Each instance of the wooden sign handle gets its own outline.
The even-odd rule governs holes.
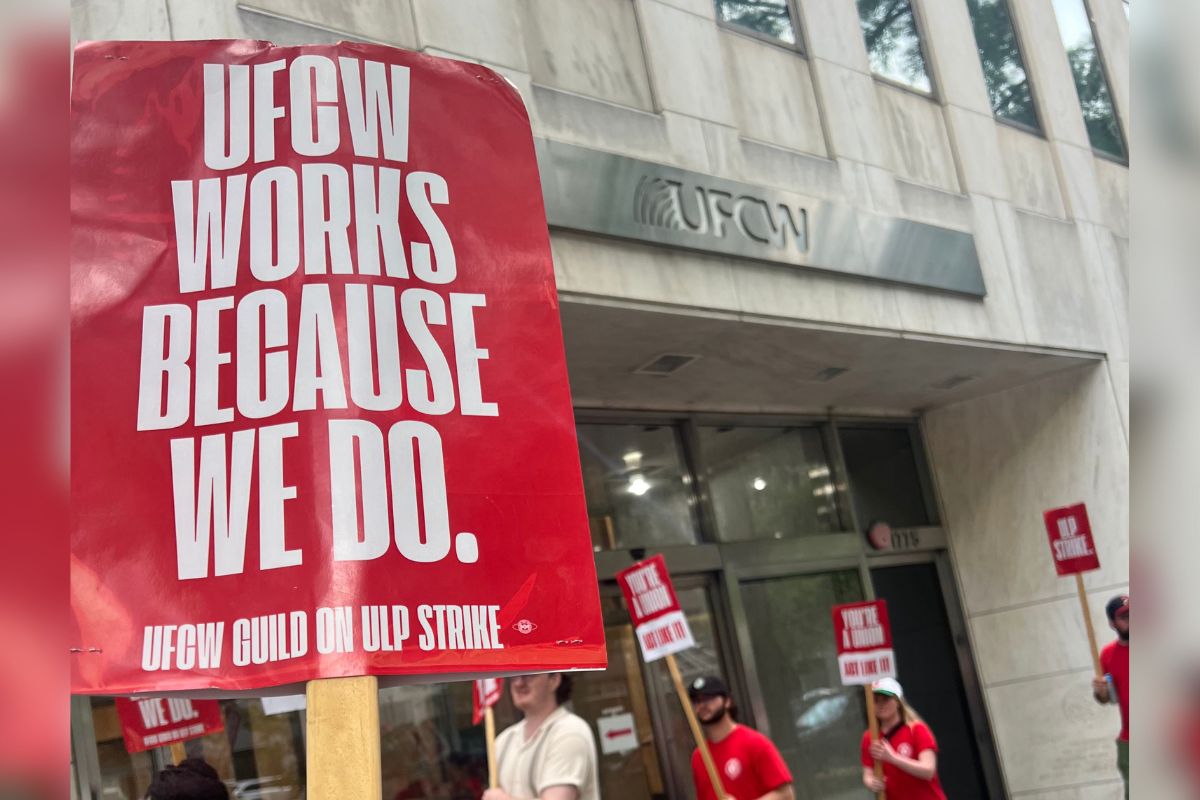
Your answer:
[[[307,800],[374,800],[382,796],[381,753],[377,679],[373,676],[313,680],[307,683]]]
[[[485,730],[487,762],[489,781],[489,788],[494,789],[499,788],[497,763],[495,743],[496,735],[493,708],[489,706],[485,710]]]
[[[170,745],[171,762],[176,765],[179,764],[187,758],[185,746],[183,742],[177,742]]]
[[[666,659],[672,680],[695,740],[707,773],[716,796],[719,800],[723,800],[727,796],[707,743],[694,712],[691,701],[688,696],[674,655],[667,655]]]
[[[880,738],[878,720],[875,712],[874,693],[870,684],[863,686],[864,690],[868,717],[869,733],[870,742],[874,743]],[[876,759],[874,762],[874,773],[876,777],[882,779],[883,775],[883,766],[882,762]],[[881,791],[876,794],[877,800],[886,800],[886,791]]]
[[[1075,573],[1077,591],[1088,637],[1095,675],[1100,679],[1103,675],[1098,646],[1083,579],[1081,573]]]

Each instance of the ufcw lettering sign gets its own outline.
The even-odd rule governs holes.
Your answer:
[[[718,238],[740,238],[749,244],[766,245],[803,254],[809,250],[808,210],[803,207],[794,207],[782,202],[771,202],[749,193],[737,194],[720,189],[707,187],[698,182],[686,184],[682,181],[647,175],[638,182],[634,200],[634,218],[639,224]]]
[[[663,555],[658,555],[650,559],[639,562],[617,574],[617,578],[627,602],[644,659],[647,663],[695,646],[695,642],[670,580]]]

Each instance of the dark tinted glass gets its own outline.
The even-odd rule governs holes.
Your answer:
[[[1020,51],[1016,32],[1006,0],[966,0],[973,26],[989,97],[994,113],[997,117],[1035,128],[1039,127],[1030,83]]]
[[[931,91],[931,87],[921,46],[918,28],[909,0],[857,0],[857,7],[872,71],[881,76],[925,92]]]
[[[797,42],[795,26],[787,0],[715,0],[716,13],[721,21],[742,27],[767,37],[774,38],[784,43],[793,45]]]
[[[932,518],[927,510],[910,433],[907,428],[866,427],[862,428],[839,428],[840,440],[849,477],[850,492],[859,524],[865,528],[872,520],[884,520],[894,527],[917,526],[931,524]]]

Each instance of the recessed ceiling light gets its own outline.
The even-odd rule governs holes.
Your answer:
[[[666,353],[658,356],[633,370],[634,374],[644,374],[658,376],[668,376],[699,359],[701,357],[697,355]]]
[[[952,389],[975,379],[975,375],[953,375],[939,382],[932,384],[933,388],[944,390]]]

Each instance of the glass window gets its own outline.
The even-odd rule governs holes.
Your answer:
[[[696,543],[695,501],[691,488],[691,477],[685,468],[677,429],[668,425],[581,424],[576,427],[593,545],[597,550]]]
[[[1039,126],[1030,83],[1020,50],[1017,35],[1006,0],[966,0],[972,23],[990,101],[995,115],[999,118],[1035,128]]]
[[[598,730],[597,720],[606,717],[631,717],[638,744],[636,749],[605,752],[602,746],[599,755],[600,797],[627,800],[657,800],[664,797],[666,791],[651,714],[651,700],[647,693],[647,681],[630,617],[619,594],[601,594],[609,667],[603,672],[585,672],[576,674],[571,709]]]
[[[701,427],[698,432],[708,490],[716,518],[717,536],[722,541],[790,537],[839,531],[835,491],[820,431],[814,427]]]
[[[202,758],[216,770],[234,798],[265,797],[281,800],[299,800],[305,796],[305,753],[303,712],[294,710],[274,713],[258,699],[221,700],[221,708],[224,718],[224,731],[183,742],[186,757]],[[100,766],[103,797],[107,800],[141,800],[156,772],[150,752],[127,753],[114,701],[110,698],[91,698],[95,735]],[[172,757],[169,748],[160,748],[164,759]]]
[[[383,797],[417,800],[473,800],[481,796],[487,785],[486,745],[483,727],[472,724],[472,684],[468,682],[382,688],[379,693]],[[497,714],[497,728],[508,721]]]
[[[909,0],[857,0],[857,6],[871,68],[877,75],[924,92],[932,91],[927,71],[916,20]]]
[[[794,776],[796,798],[838,798],[863,797],[859,759],[860,738],[866,726],[864,696],[861,688],[841,686],[830,608],[834,605],[862,599],[861,579],[856,571],[847,571],[743,582],[741,589],[762,695],[767,710],[770,734]]]
[[[894,527],[929,525],[932,521],[926,506],[915,453],[909,429],[881,427],[845,428],[839,426],[839,436],[849,478],[850,492],[859,525],[865,528],[874,520],[884,520]]]
[[[794,46],[797,41],[795,24],[792,18],[788,0],[715,0],[718,19],[722,22],[746,29],[762,36]]]
[[[1093,148],[1122,160],[1126,159],[1126,148],[1119,126],[1103,65],[1094,37],[1084,0],[1052,0],[1060,32],[1074,78],[1089,139]]]

